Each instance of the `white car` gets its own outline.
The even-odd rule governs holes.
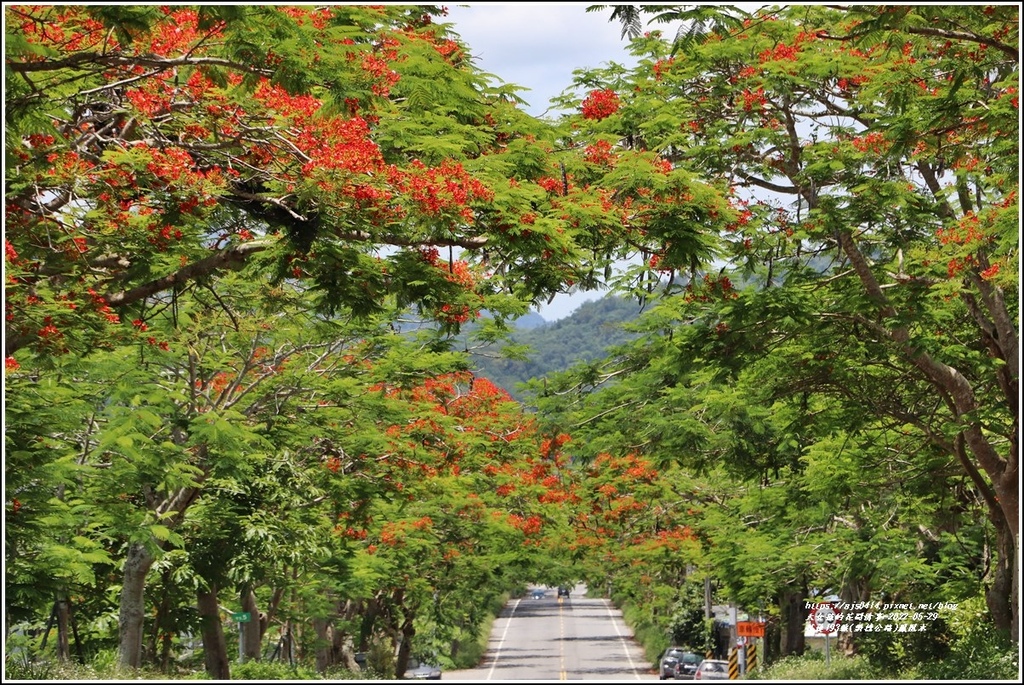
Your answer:
[[[410,658],[403,678],[409,680],[415,679],[436,680],[441,680],[441,668],[437,665],[421,662],[414,658]]]
[[[695,680],[729,680],[729,666],[728,661],[722,660],[704,659],[698,666],[696,671],[693,676]]]

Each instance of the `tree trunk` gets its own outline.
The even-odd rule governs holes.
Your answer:
[[[772,617],[766,621],[765,630],[765,634],[763,640],[763,653],[761,657],[762,667],[766,668],[773,663],[778,660],[781,654],[781,641],[782,631],[778,618]]]
[[[169,669],[170,661],[172,650],[172,638],[170,632],[164,632],[161,637],[161,648],[160,667],[162,673],[168,673]]]
[[[990,355],[1004,362],[1007,371],[996,379],[1003,391],[1012,416],[1012,433],[1008,449],[1001,453],[995,444],[990,441],[981,418],[984,408],[976,396],[974,383],[963,372],[933,357],[917,344],[909,328],[900,324],[890,329],[874,324],[874,329],[894,342],[906,360],[921,372],[925,380],[939,392],[954,416],[960,430],[958,440],[962,439],[971,463],[967,470],[980,469],[990,478],[995,497],[985,499],[991,518],[1004,516],[1012,546],[1009,550],[1007,568],[1016,568],[1019,549],[1019,365],[1018,358],[1019,342],[1017,330],[1001,292],[986,285],[982,279],[975,279],[974,283],[981,293],[985,312],[967,297],[968,305],[983,331],[991,320],[996,335],[986,335]],[[837,230],[837,239],[843,251],[849,259],[866,292],[879,305],[879,314],[887,318],[895,317],[897,312],[884,293],[851,233]],[[1019,643],[1019,574],[1013,572],[1010,586],[1010,635],[1014,643]]]
[[[226,643],[220,618],[218,597],[216,585],[211,585],[209,589],[197,591],[197,608],[200,619],[204,651],[205,666],[209,677],[214,680],[230,680],[230,672]]]
[[[783,634],[781,649],[781,656],[800,655],[805,651],[805,627],[809,612],[805,606],[807,597],[806,587],[788,589],[782,593],[780,604],[783,622],[782,628]]]
[[[327,618],[315,617],[312,622],[316,637],[315,658],[316,669],[318,673],[322,673],[335,664],[334,639],[334,631]]]
[[[144,635],[145,590],[146,578],[156,558],[150,547],[142,543],[131,543],[126,555],[124,567],[124,579],[120,596],[118,666],[122,668],[134,669],[141,666]],[[178,490],[172,497],[158,500],[145,488],[147,499],[158,518],[164,520],[167,526],[173,528],[183,519],[186,511],[199,495],[200,490],[197,486]],[[162,547],[162,543],[152,539],[154,546]]]
[[[251,588],[247,586],[242,592],[240,598],[242,611],[250,613],[250,621],[244,624],[243,633],[243,648],[242,653],[244,661],[260,661],[262,641],[266,623],[261,618],[255,595]]]
[[[995,528],[997,553],[990,569],[989,576],[991,585],[986,588],[986,602],[996,628],[1013,635],[1015,617],[1014,613],[1015,557],[1015,545],[1009,528],[1002,519],[991,517]]]
[[[144,631],[145,591],[146,576],[156,558],[146,545],[134,542],[129,548],[125,560],[119,612],[119,632],[118,665],[123,668],[135,669],[141,667]]]
[[[59,662],[64,663],[70,662],[69,617],[69,606],[66,598],[63,594],[59,594],[55,606],[57,629],[57,657]]]
[[[366,653],[369,649],[370,641],[376,620],[380,614],[380,601],[375,597],[370,597],[366,602],[365,608],[363,612],[358,643],[358,651]]]
[[[855,605],[862,602],[868,602],[871,598],[871,589],[869,577],[864,574],[871,575],[869,570],[862,570],[862,572],[849,578],[840,591],[840,599],[842,603],[849,605]],[[853,639],[854,633],[846,632],[839,632],[836,636],[836,642],[837,650],[848,656],[852,656],[857,653],[856,644]]]
[[[1011,461],[1012,467],[1005,476],[1002,488],[995,488],[1005,519],[1005,527],[997,526],[997,530],[1000,558],[999,569],[1003,576],[996,580],[1005,587],[1007,576],[1009,579],[1008,597],[1003,605],[1009,613],[1009,635],[1014,644],[1020,644],[1020,614],[1019,597],[1020,569],[1018,556],[1020,552],[1019,539],[1019,484],[1017,480],[1018,472],[1016,456]],[[999,619],[1005,622],[1005,615]]]
[[[395,673],[396,679],[402,679],[408,667],[410,657],[412,653],[412,646],[415,633],[415,629],[413,625],[414,616],[410,613],[405,619],[401,628],[401,641],[396,658]]]

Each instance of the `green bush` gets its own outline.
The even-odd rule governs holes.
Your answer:
[[[301,666],[294,666],[281,662],[249,661],[241,664],[232,664],[230,668],[231,680],[255,680],[259,681],[272,680],[316,680],[321,678],[314,670]]]
[[[488,608],[488,616],[481,624],[476,634],[459,641],[452,660],[454,669],[468,669],[476,667],[483,658],[488,648],[491,632],[494,622],[510,598],[510,593],[505,593],[491,598]]]
[[[112,681],[124,679],[127,672],[118,669],[115,663],[100,663],[92,662],[86,665],[82,665],[76,662],[59,663],[51,659],[27,660],[23,658],[8,656],[5,661],[5,680],[56,681]],[[129,675],[134,680],[167,680],[169,675],[151,667],[131,671]]]
[[[832,656],[828,665],[820,652],[810,652],[802,656],[787,657],[762,670],[758,670],[746,677],[751,680],[794,681],[853,680],[871,680],[883,678],[883,675],[873,668],[866,657],[862,656],[847,657],[843,656]]]
[[[640,607],[630,601],[622,601],[621,608],[623,619],[633,633],[635,641],[643,648],[646,660],[656,668],[659,664],[661,655],[672,642],[668,631],[665,626],[655,622],[651,616]]]
[[[332,681],[341,680],[359,680],[363,681],[368,680],[383,679],[365,671],[355,671],[339,666],[334,666],[326,670],[319,678]]]
[[[5,660],[5,678],[9,680],[56,680],[57,665],[49,662],[31,661],[23,658],[8,656]]]
[[[1020,676],[1019,651],[1006,634],[995,630],[988,619],[982,598],[965,602],[947,619],[953,636],[949,644],[947,657],[933,662],[922,662],[907,670],[905,676],[912,679],[933,680],[1005,680],[1018,681]]]

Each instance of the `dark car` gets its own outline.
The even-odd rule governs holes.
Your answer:
[[[687,651],[680,647],[669,647],[662,655],[659,666],[659,678],[663,680],[668,678],[679,679],[693,679],[698,666],[702,659],[700,655]]]
[[[678,661],[676,668],[676,673],[675,677],[678,679],[693,679],[700,663],[704,658],[698,654],[693,652],[684,652],[681,660]]]
[[[559,586],[558,591],[558,597],[570,597],[570,588],[566,586]]]
[[[536,589],[532,591],[531,595],[533,599],[543,599],[546,595],[545,591],[541,589]]]
[[[408,664],[407,669],[404,674],[404,679],[410,679],[441,680],[441,668],[434,664],[422,662],[414,658],[410,658]]]
[[[722,660],[704,659],[698,666],[697,670],[694,675],[694,679],[699,680],[709,680],[716,679],[729,680],[728,661]]]

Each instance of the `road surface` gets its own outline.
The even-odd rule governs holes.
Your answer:
[[[545,597],[534,599],[532,587],[523,598],[510,601],[494,623],[487,652],[477,669],[444,672],[442,678],[446,680],[502,681],[529,680],[601,680],[620,681],[657,680],[657,673],[644,658],[642,649],[634,640],[619,611],[608,600],[585,598],[583,585],[572,590],[569,598],[558,598],[556,588],[543,588]]]

